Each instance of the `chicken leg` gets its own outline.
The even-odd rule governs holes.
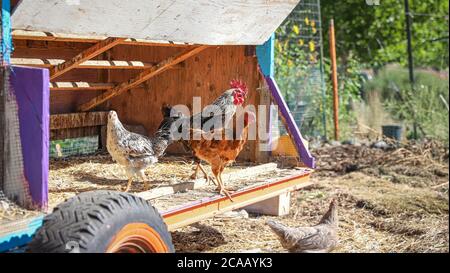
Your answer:
[[[144,172],[144,170],[140,170],[139,173],[140,176],[144,184],[144,191],[148,191],[149,190],[149,186],[147,177]]]
[[[124,191],[124,192],[128,192],[130,189],[132,182],[132,178],[133,177],[129,176],[127,185]]]
[[[221,174],[221,172],[217,178],[219,182],[218,181],[218,186],[217,190],[218,190],[220,194],[223,194],[227,196],[230,200],[231,201],[233,202],[233,200],[230,193],[229,192],[224,186],[224,184],[222,180]]]
[[[206,170],[203,167],[200,162],[197,162],[194,173],[191,175],[191,179],[197,179],[198,171],[200,169],[204,175],[204,177],[206,181],[210,186],[211,182],[216,185],[217,185],[213,178],[207,174]]]
[[[232,202],[233,200],[230,194],[226,188],[224,186],[221,175],[224,168],[225,167],[219,166],[221,167],[213,168],[212,171],[217,181],[217,186],[218,186],[216,190],[219,191],[219,194],[223,194],[227,196]]]

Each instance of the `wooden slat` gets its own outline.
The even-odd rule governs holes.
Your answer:
[[[58,65],[52,68],[50,72],[50,78],[51,80],[56,78],[76,67],[80,64],[95,57],[104,52],[119,44],[126,39],[120,38],[111,37],[101,41],[89,48],[80,53],[72,59]]]
[[[100,132],[99,126],[92,126],[90,127],[71,128],[67,129],[50,130],[50,140],[63,140],[68,139],[86,137],[93,136],[97,136],[101,133]]]
[[[106,110],[101,112],[90,112],[78,113],[62,114],[50,115],[50,129],[52,130],[59,129],[63,129],[85,127],[104,125],[108,124],[107,123],[107,119],[108,113]]]
[[[98,69],[146,69],[151,67],[155,65],[155,63],[151,63],[138,61],[118,61],[98,60],[92,60],[84,62],[77,68]]]
[[[117,85],[113,83],[98,83],[78,82],[54,82],[50,83],[50,91],[70,90],[74,91],[79,90],[93,90],[91,91],[100,90],[107,90],[112,88]]]
[[[155,76],[165,71],[171,67],[195,55],[209,47],[207,46],[196,46],[195,48],[189,49],[167,59],[161,62],[157,65],[142,72],[136,77],[120,84],[114,88],[105,92],[99,96],[79,106],[78,109],[81,111],[87,111],[108,100],[120,94],[125,91],[135,87]]]
[[[145,62],[137,61],[121,61],[115,60],[111,61],[105,60],[90,60],[82,63],[76,68],[95,69],[144,69],[149,68],[155,65],[156,63]],[[24,58],[12,58],[11,63],[14,65],[19,65],[36,67],[49,68],[60,64],[65,62],[65,60],[59,59],[46,59]]]
[[[217,214],[245,207],[249,205],[257,203],[279,195],[285,193],[293,191],[312,185],[312,182],[308,181],[311,170],[305,170],[289,177],[269,179],[266,183],[251,186],[251,187],[239,190],[231,194],[233,201],[225,196],[215,196],[211,198],[195,201],[167,211],[160,212],[169,230],[172,231],[176,229],[211,217]]]
[[[12,31],[13,39],[18,40],[28,40],[45,41],[68,42],[91,43],[96,43],[107,38],[108,37],[97,36],[87,37],[76,35],[61,34],[57,33],[35,31],[16,30]],[[134,39],[129,38],[121,42],[121,44],[129,45],[142,46],[163,46],[182,47],[187,46],[193,44],[185,43],[180,43],[168,41],[156,40]]]
[[[180,192],[185,192],[189,190],[193,190],[205,187],[208,184],[204,178],[201,178],[191,182],[179,183],[175,185],[164,186],[138,193],[136,195],[146,200],[149,200],[172,194]],[[254,177],[262,174],[275,171],[278,168],[276,163],[261,164],[263,165],[254,166],[244,169],[224,174],[222,178],[226,181],[256,178]]]
[[[30,66],[35,67],[50,68],[57,65],[62,63],[66,61],[65,60],[59,59],[44,59],[24,58],[12,58],[11,60],[11,64],[15,65]]]

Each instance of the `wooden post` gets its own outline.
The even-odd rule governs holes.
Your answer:
[[[404,3],[405,12],[406,28],[407,43],[408,63],[409,76],[411,92],[414,93],[415,89],[414,68],[413,59],[412,38],[411,30],[412,26],[412,19],[411,21],[412,16],[410,12],[409,5],[409,0],[405,0]],[[416,117],[414,109],[413,110],[413,120],[414,118],[413,127],[413,133],[414,139],[418,139]]]
[[[334,124],[334,136],[335,140],[339,140],[339,130],[338,109],[339,105],[338,96],[338,83],[337,72],[336,55],[335,42],[334,19],[330,20],[329,39],[330,49],[331,67],[333,90],[333,102]]]

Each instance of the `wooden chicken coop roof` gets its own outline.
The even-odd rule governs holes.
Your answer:
[[[211,1],[207,0],[190,1],[178,0],[169,1],[161,0],[138,0],[132,1],[112,0],[108,1],[98,0],[21,0],[15,5],[12,17],[12,25],[13,29],[71,34],[86,36],[101,36],[170,41],[210,45],[259,45],[264,43],[289,14],[300,0],[238,0],[234,1],[222,0]]]

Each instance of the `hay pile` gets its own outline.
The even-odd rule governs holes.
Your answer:
[[[235,218],[226,220],[218,218],[205,220],[195,226],[185,227],[172,233],[176,250],[183,252],[284,252],[276,237],[264,223],[269,219],[274,219],[290,226],[308,226],[316,224],[327,209],[331,198],[337,198],[339,205],[339,229],[340,243],[335,252],[449,252],[448,146],[431,140],[418,143],[411,143],[385,149],[372,148],[371,144],[341,145],[325,145],[313,150],[318,166],[311,179],[315,184],[311,187],[300,190],[293,195],[290,214],[282,217],[275,217],[250,214],[249,218]]]
[[[110,154],[99,154],[90,156],[71,157],[64,159],[53,159],[50,161],[49,182],[49,207],[51,208],[71,197],[82,192],[96,190],[111,190],[120,191],[124,189],[127,183],[127,177],[123,168],[112,160]],[[151,187],[158,187],[171,185],[182,182],[191,181],[190,175],[193,173],[194,165],[191,157],[183,157],[167,156],[159,159],[158,163],[146,169],[145,173],[149,179]],[[139,192],[144,191],[143,183],[135,178],[132,185],[130,192]],[[242,162],[226,168],[225,173],[245,167],[250,163]],[[205,169],[211,174],[209,165],[205,163]],[[199,170],[198,177],[200,178],[204,176]]]
[[[436,141],[426,140],[421,142],[409,142],[396,147],[392,144],[388,144],[384,149],[374,147],[377,143],[370,145],[365,144],[351,145],[337,145],[333,146],[329,145],[313,150],[314,155],[318,160],[318,164],[317,169],[320,176],[335,176],[357,171],[374,176],[381,177],[395,183],[408,183],[416,187],[440,186],[448,182],[449,172],[448,166],[449,154],[448,146]]]
[[[15,203],[8,199],[0,189],[0,227],[5,228],[4,227],[3,225],[11,223],[12,221],[21,220],[27,218],[33,217],[38,215],[41,213],[38,211],[28,210],[19,206]],[[0,229],[1,232],[1,228]]]

